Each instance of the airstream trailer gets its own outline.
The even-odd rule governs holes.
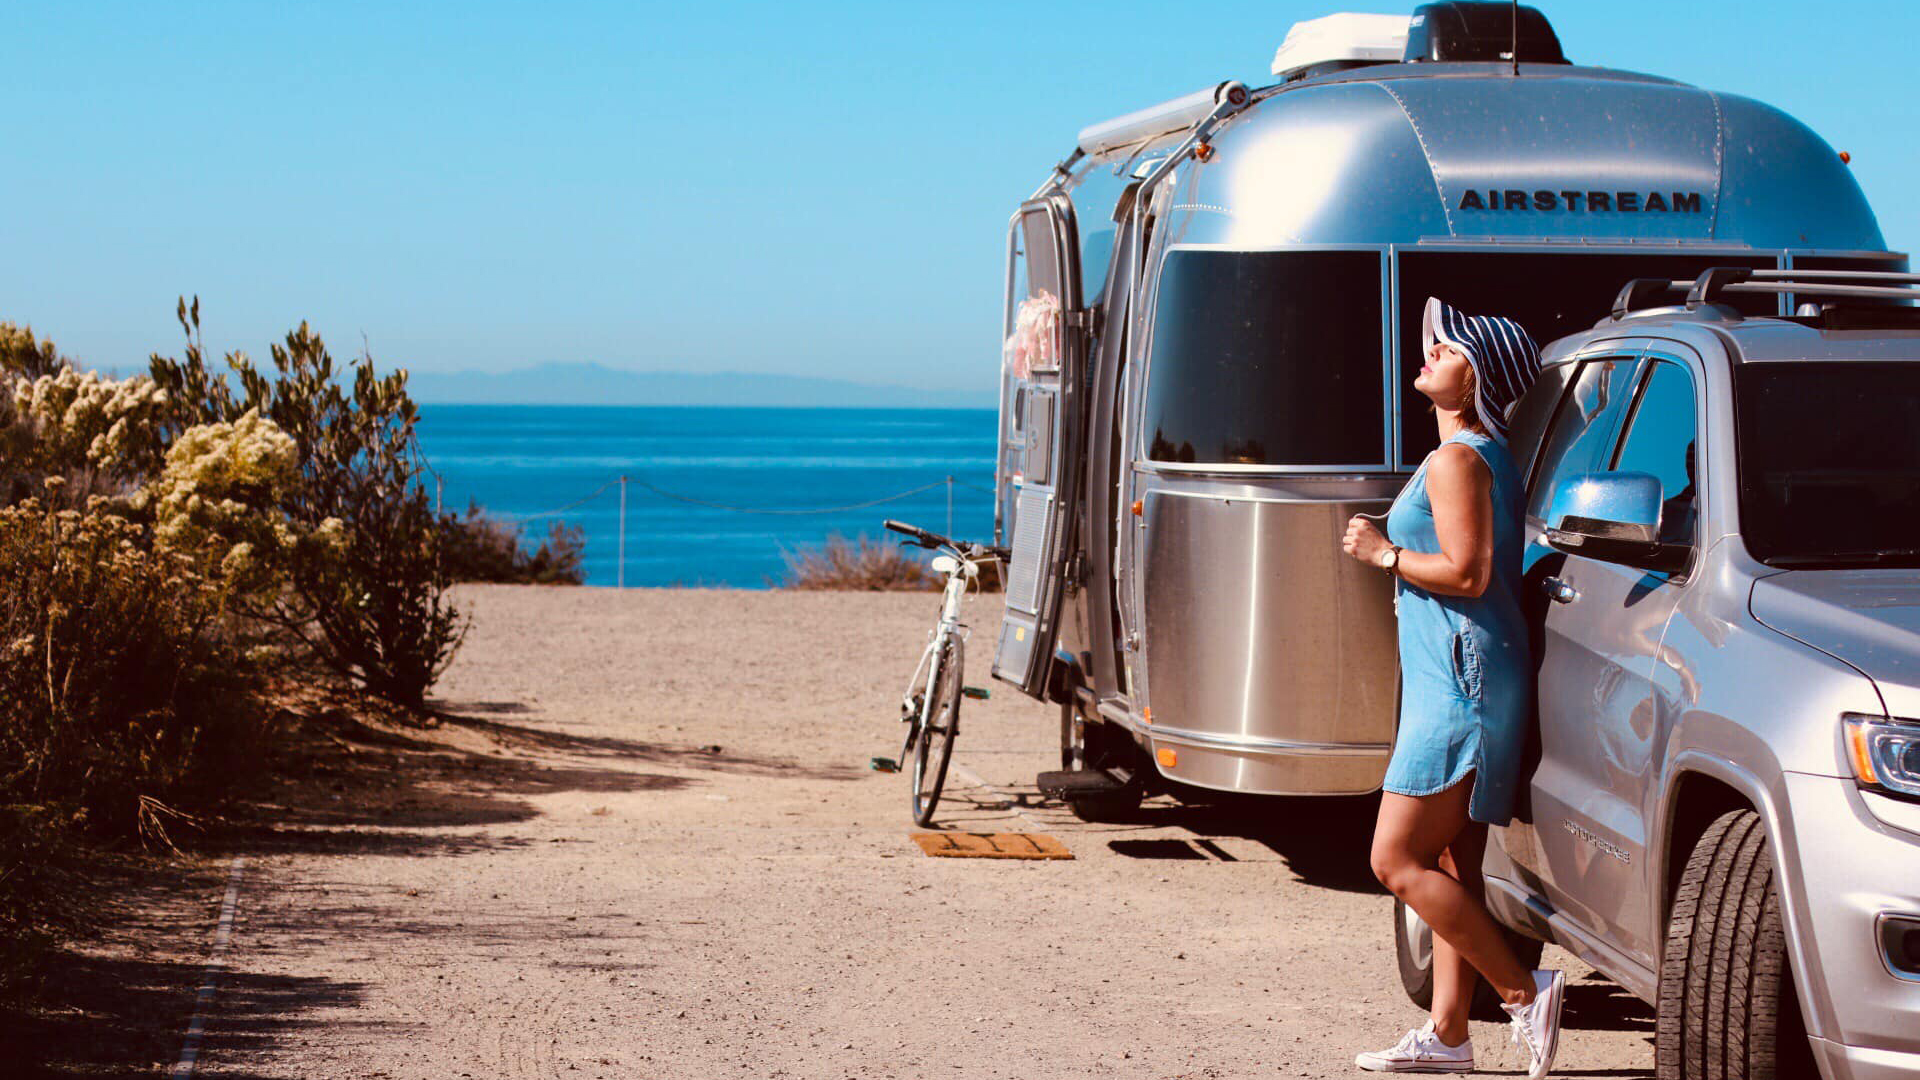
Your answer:
[[[1801,123],[1770,106],[1657,77],[1572,64],[1538,12],[1505,4],[1424,4],[1409,17],[1336,15],[1295,26],[1274,58],[1275,84],[1255,89],[1232,81],[1088,128],[1009,223],[996,515],[996,539],[1013,550],[994,675],[1062,708],[1063,770],[1040,781],[1087,813],[1131,802],[1161,779],[1224,791],[1276,794],[1359,794],[1378,788],[1395,732],[1396,668],[1390,579],[1341,555],[1338,540],[1351,514],[1382,511],[1435,442],[1433,422],[1416,390],[1420,306],[1432,294],[1466,310],[1516,316],[1542,344],[1606,316],[1623,283],[1638,277],[1689,279],[1711,266],[1902,269],[1840,154]],[[1756,300],[1755,314],[1794,310],[1786,296]]]

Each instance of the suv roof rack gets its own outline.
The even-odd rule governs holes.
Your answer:
[[[1758,270],[1743,266],[1721,266],[1708,269],[1692,281],[1645,278],[1631,280],[1619,293],[1612,308],[1612,317],[1618,321],[1635,311],[1651,306],[1666,293],[1686,291],[1685,307],[1690,311],[1711,303],[1722,293],[1790,293],[1807,296],[1885,300],[1920,300],[1920,274],[1889,271],[1844,270]]]

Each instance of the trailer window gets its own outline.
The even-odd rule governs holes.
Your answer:
[[[1174,249],[1163,265],[1155,311],[1144,410],[1149,459],[1176,463],[1290,465],[1378,465],[1383,462],[1382,313],[1382,256],[1376,252],[1251,252]]]
[[[1689,281],[1713,266],[1737,265],[1763,269],[1777,268],[1779,259],[1771,253],[1745,256],[1655,254],[1456,252],[1401,252],[1398,291],[1401,418],[1401,461],[1415,465],[1437,445],[1436,428],[1423,396],[1411,385],[1422,364],[1420,342],[1421,312],[1428,296],[1435,296],[1467,313],[1506,316],[1518,320],[1542,347],[1560,336],[1588,329],[1610,313],[1613,301],[1628,281],[1645,276]],[[1724,298],[1747,315],[1770,315],[1778,312],[1779,301],[1771,295],[1749,294]]]

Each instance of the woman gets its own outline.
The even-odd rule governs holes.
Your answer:
[[[1431,298],[1422,321],[1426,362],[1413,385],[1432,401],[1441,440],[1393,502],[1383,535],[1364,516],[1351,519],[1342,547],[1349,555],[1395,575],[1402,691],[1399,724],[1374,835],[1371,862],[1379,879],[1433,930],[1433,994],[1431,1020],[1389,1049],[1359,1054],[1355,1063],[1372,1071],[1463,1072],[1474,1069],[1468,1021],[1476,968],[1500,994],[1533,1078],[1544,1076],[1556,1049],[1564,978],[1558,971],[1528,971],[1519,963],[1481,901],[1486,826],[1509,820],[1534,677],[1517,592],[1521,576],[1523,485],[1505,445],[1508,414],[1538,373],[1538,349],[1522,327],[1507,318],[1469,317]]]

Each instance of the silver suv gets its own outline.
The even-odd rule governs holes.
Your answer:
[[[1516,412],[1512,447],[1527,476],[1527,595],[1535,600],[1540,717],[1516,820],[1495,831],[1486,862],[1488,907],[1519,936],[1558,943],[1654,1006],[1659,1077],[1920,1077],[1920,310],[1910,306],[1916,274],[1725,269],[1691,283],[1635,281],[1596,329],[1556,341],[1545,353],[1543,375]],[[1401,969],[1417,1001],[1427,986],[1425,930],[1404,908],[1396,912]],[[1643,307],[1664,291],[1690,288],[1685,306]],[[1740,310],[1800,310],[1793,318],[1742,316]]]

